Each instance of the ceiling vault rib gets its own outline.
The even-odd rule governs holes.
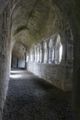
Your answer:
[[[11,10],[10,16],[12,16],[17,6],[21,1],[22,0],[20,0],[16,2],[13,6]]]
[[[35,8],[38,2],[38,0],[35,0],[34,4],[30,12],[28,19],[27,24],[21,26],[17,28],[14,34],[14,36],[20,32],[24,30],[29,30],[28,26],[27,28],[28,22],[29,20],[33,12],[33,11]],[[15,4],[17,5],[14,5],[11,15],[13,14],[16,7],[21,0],[20,0]]]
[[[24,30],[28,30],[28,29],[26,25],[21,25],[23,26],[18,27],[14,33],[14,36],[20,32]]]
[[[38,2],[38,0],[36,0],[31,10],[28,18],[27,24],[28,26],[28,22],[33,12],[33,11],[35,8]]]

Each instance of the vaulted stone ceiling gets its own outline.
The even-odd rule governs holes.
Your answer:
[[[23,43],[19,42],[16,42],[16,43],[13,49],[13,54],[12,52],[13,56],[14,56],[18,58],[24,57],[26,53],[26,47]]]
[[[12,35],[11,35],[13,40],[17,41],[21,41],[26,44],[25,45],[29,47],[30,46],[35,42],[39,42],[38,41],[43,39],[44,37],[44,39],[57,32],[62,32],[64,30],[65,24],[67,21],[62,17],[62,13],[61,12],[54,3],[54,6],[51,1],[52,0],[24,0],[20,2],[19,2],[17,6],[16,6],[12,16],[12,29],[11,31]]]
[[[65,30],[66,26],[69,25],[68,16],[70,14],[72,14],[72,7],[74,11],[74,7],[75,3],[74,0],[65,0],[63,3],[63,0],[56,0],[58,1],[52,0],[16,0],[18,1],[13,0],[14,3],[13,6],[11,13],[12,15],[12,22],[11,33],[11,37],[12,41],[24,43],[27,48],[30,48],[32,44],[40,41],[47,38],[56,33],[60,33],[62,34]],[[67,13],[66,15],[63,13]]]

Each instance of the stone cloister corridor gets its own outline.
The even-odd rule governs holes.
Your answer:
[[[0,0],[0,120],[80,120],[80,1],[78,0],[20,0]]]

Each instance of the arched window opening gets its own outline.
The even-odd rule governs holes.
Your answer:
[[[29,62],[29,53],[27,53],[26,56],[26,62]]]
[[[11,65],[11,69],[25,69],[26,67],[26,60],[27,62],[26,57],[26,49],[25,44],[24,46],[21,42],[17,42],[13,45],[12,52],[12,56]]]
[[[59,53],[59,64],[61,62],[62,58],[63,47],[61,43],[60,42]]]
[[[40,43],[40,64],[42,61],[42,47]]]
[[[37,64],[40,60],[40,53],[39,55],[40,49],[38,44],[37,49]]]
[[[31,48],[30,53],[30,61],[33,62],[33,52]]]
[[[52,63],[53,51],[53,39],[50,39],[49,42],[49,63]]]
[[[37,46],[35,46],[34,50],[35,48],[35,62],[37,62]]]
[[[53,46],[52,51],[52,63],[54,63],[55,59],[55,48]]]
[[[33,62],[35,62],[35,46],[33,46]]]
[[[58,33],[55,46],[53,50],[53,55],[55,63],[55,64],[59,64],[60,63],[62,59],[63,47],[61,42],[61,38],[59,34]]]
[[[48,59],[47,61],[48,56],[47,58],[48,51],[47,46],[47,42],[45,40],[44,45],[44,63],[47,63]]]

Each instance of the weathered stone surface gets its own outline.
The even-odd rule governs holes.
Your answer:
[[[9,29],[9,25],[11,24],[8,23],[9,17],[8,19],[9,15],[8,17],[9,13],[8,8],[5,8],[4,12],[3,10],[2,13],[0,15],[0,120],[2,120],[2,116],[3,108],[6,97],[6,95],[8,87],[9,76],[10,66],[11,65],[10,62],[11,64],[10,60],[11,56],[10,51],[11,53],[10,48],[10,38],[9,31],[10,33]],[[4,5],[3,7],[5,7]]]
[[[27,65],[27,69],[33,73],[41,78],[42,78],[53,84],[55,86],[65,91],[69,91],[72,90],[72,80],[71,82],[72,78],[72,74],[71,72],[70,74],[70,70],[72,70],[72,66],[71,69],[69,66],[67,69],[67,70],[69,73],[68,75],[66,72],[66,68],[67,66],[63,65],[58,65],[50,64],[46,64],[42,63],[44,64],[38,63],[30,63],[30,61]]]
[[[65,92],[63,92],[59,89],[55,87],[46,81],[37,77],[32,74],[31,74],[26,71],[22,71],[21,75],[19,71],[16,72],[18,72],[17,74],[13,74],[14,77],[15,75],[15,79],[11,79],[9,83],[9,88],[5,105],[3,115],[3,120],[14,120],[15,117],[15,120],[33,120],[76,120],[73,117],[71,106],[71,99],[70,95]],[[16,76],[20,75],[23,77],[17,78],[16,78]]]
[[[13,13],[12,18],[12,27],[11,31],[13,40],[22,41],[24,41],[25,45],[27,45],[29,47],[35,42],[37,42],[48,37],[54,33],[56,32],[60,32],[61,34],[65,28],[65,24],[68,22],[66,18],[65,20],[65,17],[61,16],[63,15],[62,13],[54,3],[54,5],[48,0],[47,2],[44,0],[38,1],[36,2],[35,0],[29,1],[23,0],[21,5],[20,3],[18,6],[19,7],[16,7]]]
[[[11,24],[11,39],[15,41],[15,40],[20,41],[24,41],[24,43],[30,47],[34,42],[37,42],[48,37],[54,33],[57,32],[61,32],[62,35],[64,34],[62,32],[65,31],[66,25],[63,23],[69,23],[73,35],[74,43],[74,88],[76,88],[72,91],[75,91],[74,97],[75,99],[75,104],[77,113],[79,113],[80,109],[80,100],[79,96],[80,86],[80,11],[80,1],[78,0],[46,0],[48,1],[42,0],[25,0],[21,1],[15,0],[11,0],[10,9],[10,10],[12,14],[11,19],[12,17]],[[6,1],[4,0],[0,0],[0,52],[1,70],[1,74],[0,81],[2,81],[2,77],[3,76],[5,76],[5,77],[3,77],[6,80],[6,76],[5,74],[8,74],[7,70],[9,66],[8,67],[9,62],[8,64],[9,60],[6,64],[4,61],[7,61],[9,58],[9,50],[5,47],[8,47],[9,49],[10,41],[6,41],[10,39],[6,37],[6,29],[1,29],[7,27],[4,25],[6,22],[6,20],[4,24],[2,24],[2,20],[4,22],[1,17],[2,10],[3,11],[7,11],[3,8],[5,8]],[[2,88],[0,91],[2,94]],[[2,68],[4,64],[4,66],[6,67]],[[4,84],[3,82],[0,84]],[[8,23],[10,22],[9,20]],[[13,9],[14,7],[14,11]],[[6,19],[5,17],[4,19]],[[10,33],[9,34],[10,36]]]

